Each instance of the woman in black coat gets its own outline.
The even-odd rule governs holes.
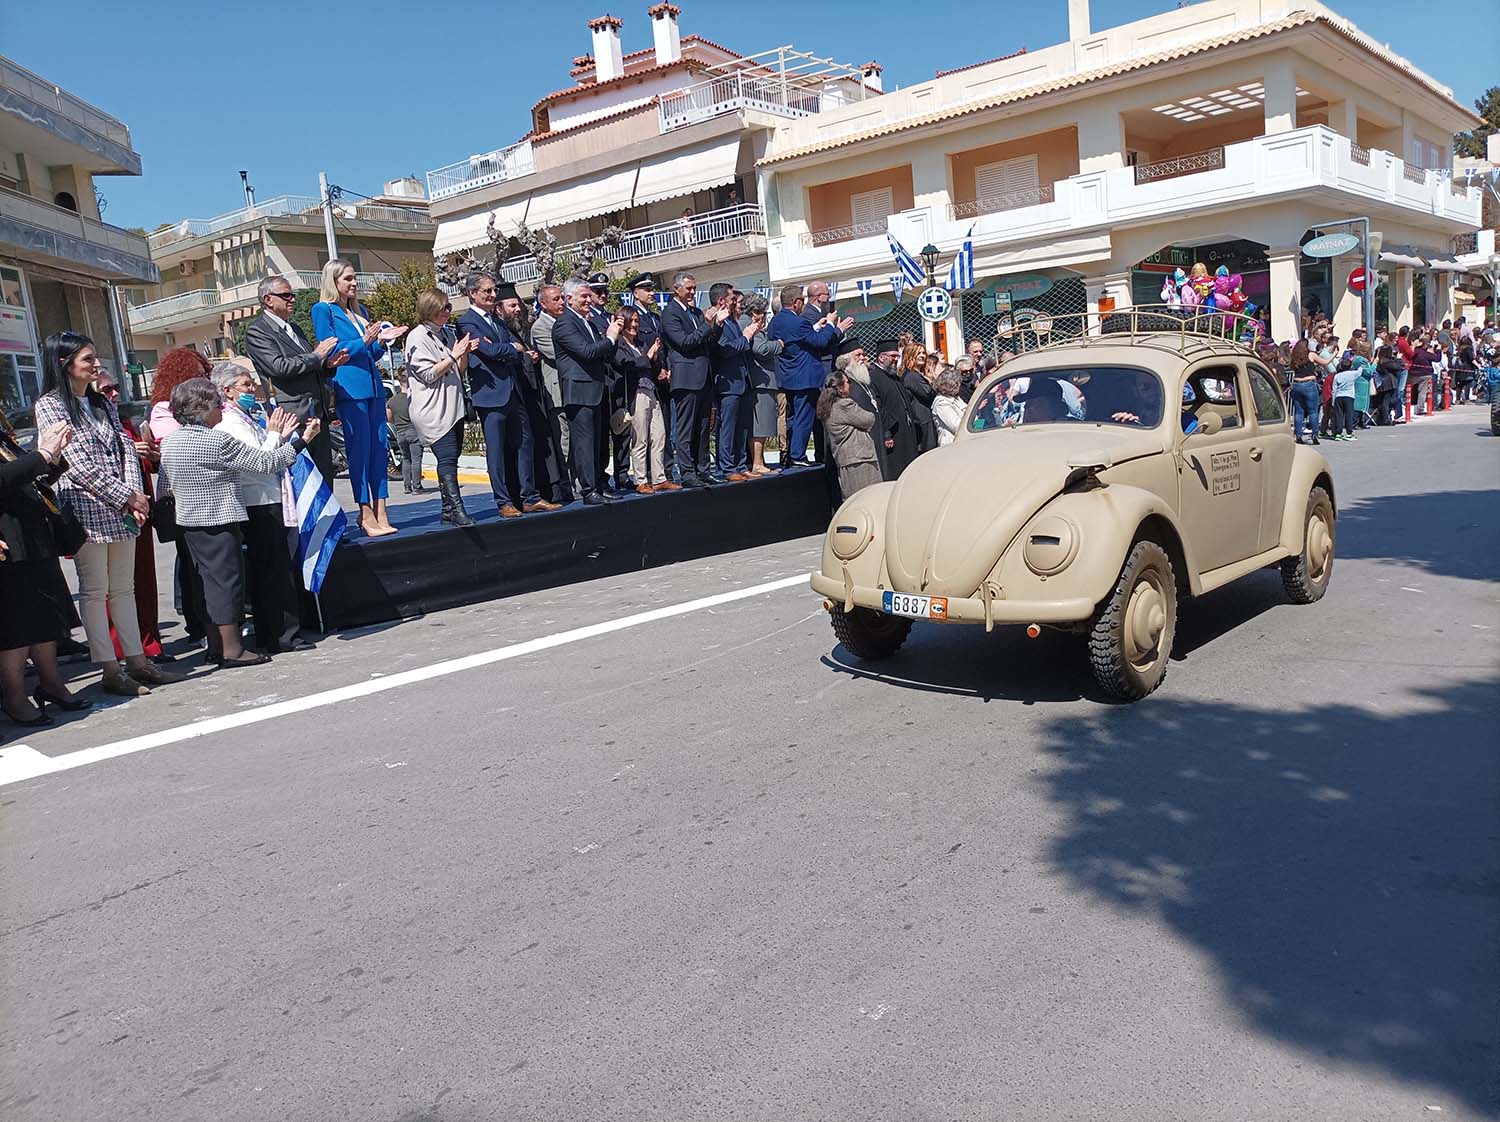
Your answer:
[[[50,517],[59,511],[49,485],[66,468],[61,454],[72,433],[66,424],[54,425],[39,434],[36,451],[24,451],[7,420],[0,413],[0,710],[14,723],[29,727],[51,724],[44,707],[50,702],[65,710],[87,709],[90,703],[75,700],[60,675],[56,658],[58,638],[67,633],[69,619],[67,587],[61,573]],[[24,669],[29,656],[39,674],[39,687],[29,699],[24,690]]]

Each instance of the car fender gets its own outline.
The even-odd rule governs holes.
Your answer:
[[[824,537],[821,569],[826,577],[842,580],[846,573],[855,584],[870,587],[885,583],[884,557],[887,508],[894,488],[894,483],[882,483],[865,487],[845,501],[834,514]],[[857,555],[848,559],[840,558],[833,549],[842,528],[859,524],[865,540]]]
[[[1337,516],[1337,502],[1332,479],[1332,470],[1327,460],[1309,446],[1295,446],[1292,467],[1287,486],[1280,538],[1281,547],[1291,556],[1299,556],[1303,550],[1306,527],[1307,498],[1313,486],[1322,486],[1328,493]]]
[[[1111,485],[1063,492],[1046,504],[1031,518],[1007,548],[990,577],[1009,599],[1057,599],[1086,597],[1097,602],[1107,597],[1134,542],[1144,534],[1161,540],[1193,593],[1199,590],[1198,569],[1193,560],[1191,546],[1181,529],[1176,513],[1162,497],[1147,489],[1125,484]],[[1053,576],[1039,576],[1026,565],[1024,550],[1039,521],[1050,514],[1062,517],[1079,531],[1078,553],[1072,562]]]

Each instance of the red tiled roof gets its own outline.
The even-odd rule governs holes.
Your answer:
[[[1027,47],[1023,46],[1016,51],[981,61],[950,69],[941,69],[936,72],[935,77],[939,78],[992,63],[1020,56],[1027,53]]]

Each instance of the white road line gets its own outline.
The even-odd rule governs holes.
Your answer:
[[[554,648],[646,624],[801,585],[806,587],[808,576],[801,574],[578,628],[274,704],[50,758],[25,744],[0,747],[0,787],[130,754],[275,719],[549,650]]]

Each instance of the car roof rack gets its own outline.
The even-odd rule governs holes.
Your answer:
[[[1253,317],[1231,312],[1159,305],[1143,305],[1125,309],[1053,315],[1035,312],[1002,319],[998,336],[1003,346],[1017,356],[1064,345],[1104,346],[1123,344],[1150,347],[1189,358],[1205,355],[1254,355],[1256,348],[1270,341],[1264,324]]]

